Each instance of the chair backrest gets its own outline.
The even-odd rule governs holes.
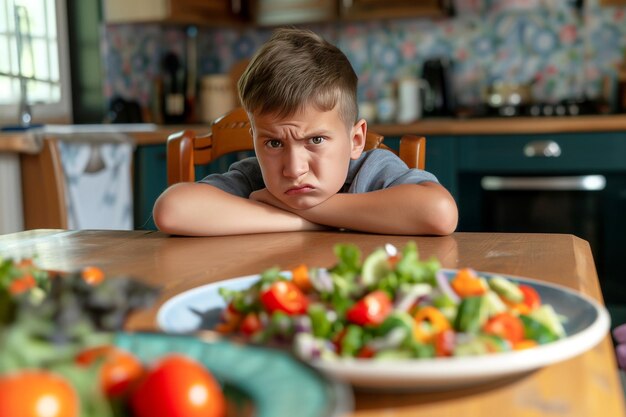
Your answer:
[[[168,184],[170,185],[180,182],[195,182],[195,166],[207,164],[229,153],[253,150],[253,142],[250,130],[250,123],[246,113],[242,108],[237,108],[215,121],[212,125],[211,132],[205,135],[198,136],[192,131],[186,130],[169,135],[167,142],[167,168]],[[426,142],[425,138],[413,135],[404,135],[400,141],[398,156],[411,168],[425,169],[425,152]],[[368,130],[366,138],[365,149],[383,148],[393,152],[394,151],[383,143],[383,136]]]

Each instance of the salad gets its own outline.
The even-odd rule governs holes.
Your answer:
[[[362,261],[359,248],[351,244],[338,244],[334,249],[338,262],[329,269],[301,265],[291,271],[281,272],[279,268],[271,268],[262,273],[258,281],[246,290],[219,289],[227,304],[215,329],[222,333],[235,333],[253,343],[287,346],[304,359],[368,358],[381,359],[427,358],[478,355],[525,349],[564,338],[563,317],[559,316],[549,304],[543,304],[539,294],[532,286],[515,282],[500,276],[482,277],[470,268],[459,269],[451,276],[442,270],[437,259],[420,260],[416,243],[410,242],[400,250],[389,244],[377,249]]]

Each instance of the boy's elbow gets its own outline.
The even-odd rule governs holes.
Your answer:
[[[453,198],[449,195],[439,199],[436,202],[429,220],[427,223],[428,234],[443,236],[451,234],[456,230],[458,223],[458,208]]]
[[[176,214],[177,208],[173,201],[164,194],[157,199],[153,208],[153,219],[156,226],[160,231],[171,234],[177,234],[179,216]]]
[[[191,194],[189,185],[181,183],[170,187],[161,194],[156,201],[153,208],[153,219],[155,224],[160,231],[170,234],[187,234],[188,213],[186,213]]]

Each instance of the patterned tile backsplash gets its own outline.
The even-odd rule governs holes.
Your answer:
[[[576,7],[577,2],[572,0],[455,0],[456,16],[440,20],[412,19],[319,24],[308,27],[339,46],[348,56],[359,77],[359,100],[377,100],[389,84],[405,75],[419,76],[424,60],[442,55],[453,60],[454,87],[458,104],[471,105],[483,102],[482,90],[496,81],[522,84],[531,83],[533,96],[538,101],[552,101],[581,98],[597,98],[602,95],[604,82],[613,78],[626,53],[626,7],[600,7],[597,0],[586,0],[582,10]],[[107,99],[117,95],[138,101],[146,107],[151,102],[155,83],[161,72],[160,63],[162,56],[170,50],[184,57],[186,28],[153,24],[104,25],[101,47],[105,74],[105,95]],[[228,72],[234,63],[250,57],[271,34],[271,29],[200,28],[198,35],[198,76]]]

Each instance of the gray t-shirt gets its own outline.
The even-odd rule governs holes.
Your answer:
[[[411,169],[396,155],[388,150],[375,149],[363,153],[357,160],[351,160],[346,180],[340,192],[345,193],[363,193],[387,188],[401,184],[416,184],[429,181],[438,183],[437,177],[425,170]],[[199,181],[216,187],[231,194],[247,198],[254,191],[265,188],[260,168],[256,157],[250,157],[232,164],[227,172],[222,174],[211,174]]]

